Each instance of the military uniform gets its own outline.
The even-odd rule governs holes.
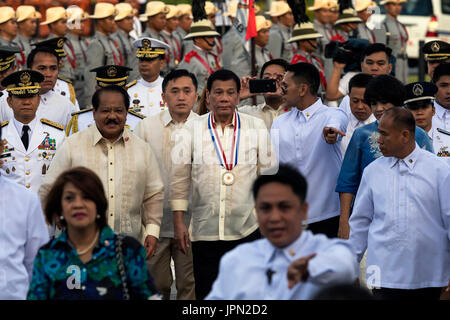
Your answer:
[[[450,166],[450,132],[443,129],[437,128],[432,128],[428,134],[431,139],[432,139],[433,145],[433,149],[435,153],[438,157],[444,157],[447,162]]]
[[[74,112],[70,121],[65,130],[65,134],[68,136],[83,130],[91,126],[91,125],[95,125],[95,121],[93,117],[93,109],[94,108],[90,107],[77,112]],[[127,114],[127,118],[125,127],[133,131],[136,126],[139,122],[146,117],[130,109]]]
[[[59,71],[59,75],[71,81],[75,80],[75,76],[76,58],[74,51],[70,48],[66,42],[63,44],[63,48],[66,55],[62,56],[61,55],[62,65]],[[55,38],[60,38],[54,34],[50,34],[47,38],[49,40]]]
[[[386,18],[383,22],[384,27],[389,34],[386,45],[392,49],[392,55],[396,58],[395,69],[395,77],[405,84],[408,82],[408,59],[406,51],[407,49],[407,42],[409,38],[407,30],[405,25],[401,23],[396,19],[386,14]]]
[[[68,47],[73,51],[75,58],[75,62],[74,77],[73,86],[75,91],[75,95],[81,107],[85,107],[90,102],[86,102],[84,98],[84,89],[85,85],[84,80],[84,74],[85,68],[87,61],[87,49],[89,44],[86,39],[70,33],[66,35]]]
[[[179,39],[181,46],[181,57],[183,58],[185,53],[190,51],[192,46],[193,46],[193,41],[191,40],[184,40],[184,37],[188,34],[185,30],[180,27],[176,27],[178,28],[174,31],[174,35]]]
[[[29,125],[32,133],[29,139],[28,149],[26,151],[17,127],[18,121],[14,119],[2,123],[2,137],[8,141],[5,149],[1,156],[4,163],[3,167],[0,169],[3,176],[25,186],[34,192],[37,192],[48,170],[52,160],[58,148],[64,140],[64,126],[45,119],[35,119]]]
[[[19,69],[23,69],[26,68],[26,59],[28,55],[31,51],[32,50],[31,45],[31,39],[26,38],[26,37],[19,33],[18,34],[14,41],[18,46],[21,52],[17,54],[16,59],[16,63]]]
[[[87,52],[87,63],[84,74],[85,82],[85,99],[90,100],[95,90],[95,86],[96,82],[95,77],[90,71],[90,70],[100,66],[111,65],[116,65],[123,66],[123,56],[118,44],[112,37],[103,34],[97,31],[89,45]]]
[[[325,58],[325,48],[328,43],[330,43],[331,39],[339,37],[337,32],[329,25],[324,25],[319,22],[316,19],[313,23],[314,27],[322,36],[322,38],[318,39],[318,45],[319,55],[324,65],[325,74],[327,81],[330,78],[334,67],[333,62],[331,58],[329,59]]]
[[[135,49],[132,45],[132,40],[131,36],[127,34],[122,30],[118,28],[117,32],[111,36],[119,45],[123,54],[124,62],[123,66],[125,66],[131,69],[128,80],[131,81],[138,79],[139,75]]]
[[[54,88],[55,91],[64,97],[69,99],[70,102],[74,105],[76,110],[80,110],[79,104],[77,99],[76,97],[76,93],[73,85],[71,81],[59,75]]]
[[[162,38],[163,38],[165,43],[171,47],[170,51],[169,52],[169,70],[174,70],[180,62],[182,58],[181,53],[182,55],[181,48],[181,43],[179,40],[178,36],[176,36],[174,31],[172,34],[164,30],[161,33]]]
[[[131,83],[127,86],[127,90],[130,98],[130,109],[135,111],[147,117],[160,112],[167,109],[167,106],[164,102],[161,95],[162,91],[162,86],[163,78],[158,76],[158,79],[151,83],[146,81],[141,78],[136,81]]]
[[[223,68],[227,69],[232,70],[232,64],[234,59],[237,54],[240,46],[242,48],[242,42],[236,30],[233,26],[223,35],[222,40],[224,47],[222,56]]]
[[[298,50],[291,61],[291,64],[295,64],[301,62],[306,62],[312,64],[316,67],[319,72],[320,76],[320,80],[321,86],[323,91],[326,91],[327,85],[324,66],[318,55],[314,54],[316,53],[308,54],[300,50]]]
[[[274,29],[271,28],[269,35],[269,39],[268,48],[271,53],[275,59],[281,58],[287,61],[291,61],[293,56],[296,52],[297,48],[296,44],[287,42],[291,35],[292,29],[283,25],[278,25],[278,28]]]

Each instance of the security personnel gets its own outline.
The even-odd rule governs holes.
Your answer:
[[[446,42],[438,40],[434,40],[429,42],[428,42],[423,46],[422,50],[425,55],[425,59],[427,63],[427,68],[428,74],[432,80],[434,71],[437,66],[442,63],[446,63],[450,62],[450,45]]]
[[[212,50],[216,44],[214,39],[220,35],[215,29],[214,25],[207,19],[205,13],[197,15],[194,11],[194,21],[191,26],[190,32],[185,36],[185,40],[192,39],[194,44],[193,48],[190,52],[186,53],[182,62],[178,65],[178,69],[185,69],[194,74],[196,77],[198,84],[198,92],[200,96],[205,86],[206,81],[213,72],[221,68],[221,57],[214,54]]]
[[[31,51],[31,39],[35,36],[37,27],[38,19],[41,19],[41,14],[36,10],[34,6],[27,5],[23,5],[16,8],[16,13],[18,28],[18,34],[15,40],[19,47],[21,51],[17,58],[17,62],[19,69],[26,68],[26,58]]]
[[[226,69],[232,70],[232,65],[235,54],[237,54],[240,49],[242,45],[242,41],[238,33],[236,28],[233,24],[234,23],[237,12],[238,1],[233,1],[228,3],[228,7],[226,12],[223,14],[231,20],[232,25],[226,33],[222,36],[221,40],[223,44],[223,51],[222,56],[223,68]],[[235,69],[233,71],[239,76]],[[248,72],[245,76],[250,75]],[[249,65],[246,69],[250,68]]]
[[[94,10],[94,14],[89,17],[95,21],[96,30],[95,34],[89,45],[87,52],[87,64],[84,72],[85,84],[85,99],[89,102],[94,92],[96,80],[94,75],[89,71],[98,67],[108,65],[124,66],[123,54],[120,50],[119,44],[111,36],[115,30],[115,26],[114,18],[117,12],[113,4],[107,3],[97,3]]]
[[[383,25],[389,35],[387,38],[387,46],[391,48],[393,56],[396,58],[395,69],[395,77],[405,84],[407,84],[408,78],[408,71],[407,43],[409,36],[405,25],[399,22],[397,18],[402,9],[402,3],[406,2],[406,0],[384,0],[379,3],[384,6],[386,11],[386,16],[383,22]]]
[[[76,93],[71,80],[61,75],[60,68],[58,74],[58,78],[54,87],[53,90],[69,100],[74,106],[76,110],[80,110],[79,105],[76,95]],[[67,57],[66,49],[65,43],[68,39],[64,37],[54,37],[43,41],[33,44],[36,48],[41,47],[47,47],[53,49],[58,56],[60,60],[59,65],[61,69],[61,67],[61,61],[65,61],[63,59]]]
[[[16,14],[13,8],[8,6],[5,6],[0,8],[0,45],[9,45],[18,46],[14,40],[17,36],[18,30],[16,19]]]
[[[118,27],[116,32],[112,36],[116,41],[119,45],[124,58],[124,63],[123,65],[131,69],[130,74],[128,79],[131,81],[136,80],[139,76],[137,68],[137,62],[135,50],[132,44],[133,40],[129,33],[133,30],[133,18],[137,12],[129,3],[120,3],[115,6],[117,13],[114,19],[116,24]]]
[[[124,87],[126,86],[128,75],[131,69],[123,66],[111,65],[107,65],[96,68],[90,71],[95,73],[96,84],[96,89],[112,85]],[[89,127],[95,123],[93,116],[93,107],[89,107],[80,111],[72,113],[72,118],[66,127],[65,132],[67,136],[74,134]],[[133,130],[139,121],[145,118],[145,116],[135,111],[130,108],[128,111],[126,123],[126,127],[133,131]]]
[[[140,113],[147,117],[157,113],[167,108],[161,96],[163,79],[160,75],[160,71],[164,63],[164,59],[166,52],[171,48],[165,43],[156,39],[144,37],[133,42],[133,46],[137,49],[138,66],[141,77],[136,81],[132,82],[126,87],[130,98],[130,109]]]
[[[340,13],[337,20],[334,23],[334,27],[338,33],[342,36],[342,40],[346,41],[352,38],[358,38],[358,25],[363,22],[359,16],[357,16],[355,9],[352,7],[351,2],[342,2],[339,6],[339,11]]]
[[[427,132],[433,143],[433,149],[435,154],[439,157],[444,157],[450,166],[450,132],[441,128],[432,126],[432,119],[435,112],[435,108],[433,104],[434,100],[434,96],[438,90],[434,83],[427,82],[414,82],[405,86],[406,92],[406,99],[404,103],[406,108],[410,110],[413,114],[417,125]]]
[[[295,23],[291,8],[289,6],[286,2],[279,2],[277,6],[278,12],[271,14],[278,18],[278,27],[270,31],[268,48],[274,58],[281,58],[290,62],[296,50],[296,46],[295,43],[288,43],[288,39],[289,39],[291,35],[292,29]]]
[[[33,191],[37,192],[49,168],[51,162],[57,150],[64,139],[64,125],[45,119],[37,119],[36,114],[40,100],[39,93],[40,87],[40,83],[44,80],[44,76],[38,72],[30,70],[23,70],[12,73],[2,81],[2,86],[7,88],[8,96],[7,101],[14,113],[14,117],[8,121],[2,123],[3,138],[7,140],[7,144],[1,156],[4,163],[0,173],[5,177],[23,185]]]
[[[6,89],[1,85],[1,81],[16,70],[16,61],[17,55],[20,51],[20,49],[15,47],[5,46],[0,46],[0,89],[2,90],[0,93],[0,123],[12,118],[12,111],[6,101],[8,96]]]
[[[215,4],[210,1],[205,1],[205,7],[204,5],[205,10],[208,20],[210,20],[213,26],[216,27],[216,15],[219,10],[215,5]],[[219,36],[215,38],[215,45],[212,51],[215,55],[220,56],[222,55],[223,51],[224,50],[222,41],[220,36]]]
[[[377,26],[377,28],[372,29],[367,26],[367,22],[372,15],[374,9],[378,8],[376,3],[371,0],[355,0],[355,9],[359,18],[362,20],[362,23],[358,24],[358,37],[361,39],[367,39],[371,44],[376,43],[381,43],[386,44],[386,32],[382,26]]]
[[[192,8],[191,4],[178,4],[177,6],[179,15],[178,17],[179,23],[175,33],[178,37],[182,47],[182,52],[181,57],[184,57],[185,53],[191,51],[190,47],[186,48],[186,44],[191,43],[192,45],[192,41],[183,41],[184,37],[189,33],[190,27],[193,21]]]
[[[46,10],[46,20],[39,25],[49,25],[50,33],[47,39],[57,38],[66,36],[68,31],[67,21],[68,17],[66,10],[62,7],[51,7]],[[73,51],[69,49],[67,43],[64,43],[63,48],[66,55],[62,56],[59,74],[65,79],[67,79],[71,82],[75,80],[75,74],[74,70],[76,66],[75,57]]]
[[[177,6],[172,5],[168,5],[169,11],[166,16],[166,24],[165,28],[161,31],[161,35],[165,43],[170,46],[169,55],[166,55],[166,64],[168,60],[168,70],[170,71],[174,70],[182,59],[181,53],[181,42],[175,33],[175,31],[178,25],[178,10]]]
[[[73,51],[73,56],[75,56],[75,67],[74,71],[75,81],[73,81],[73,85],[77,101],[78,101],[81,109],[91,103],[85,100],[85,90],[84,73],[87,62],[87,50],[89,43],[87,39],[83,35],[85,22],[89,19],[89,15],[82,10],[81,8],[72,6],[67,9],[68,18],[67,22],[70,27],[66,39],[67,37],[66,43],[70,50]]]

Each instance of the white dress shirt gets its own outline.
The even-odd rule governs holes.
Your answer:
[[[327,126],[336,128],[345,132],[348,124],[348,117],[340,108],[330,108],[322,104],[319,98],[315,103],[303,111],[295,107],[289,112],[279,116],[274,120],[271,131],[272,140],[280,163],[290,164],[299,170],[306,178],[308,182],[308,190],[306,200],[309,204],[308,218],[307,223],[312,223],[328,219],[339,215],[339,195],[334,191],[342,162],[342,157],[339,138],[335,144],[328,144],[323,137],[323,128]]]
[[[432,119],[432,126],[435,128],[439,128],[443,129],[447,131],[450,131],[450,110],[446,109],[440,105],[435,100],[434,103],[435,110],[435,114]]]
[[[337,239],[330,239],[323,235],[315,235],[310,231],[305,231],[291,244],[284,248],[278,248],[272,245],[267,239],[263,239],[240,245],[223,256],[220,262],[219,273],[206,300],[305,300],[312,299],[326,286],[345,283],[350,284],[355,280],[358,274],[358,268],[356,258],[348,241]],[[308,262],[309,277],[306,282],[299,282],[292,289],[288,289],[287,270],[289,265],[297,259],[313,254],[318,254]],[[267,275],[268,269],[275,271],[270,282]]]
[[[450,132],[439,128],[436,128],[432,127],[432,128],[428,133],[428,135],[432,141],[434,153],[439,157],[440,157],[444,160],[450,165]]]
[[[158,79],[152,82],[148,82],[141,78],[137,80],[135,84],[130,86],[127,90],[130,98],[130,109],[135,111],[147,117],[159,113],[163,110],[168,109],[164,102],[161,95],[162,91],[162,86],[163,78],[158,76]]]
[[[349,119],[349,123],[347,127],[346,136],[342,137],[341,148],[342,156],[344,157],[347,148],[353,134],[356,129],[365,125],[373,122],[377,120],[376,119],[374,115],[372,113],[366,120],[362,121],[358,120],[350,111]]]
[[[286,108],[288,107],[281,106],[276,110],[271,107],[264,102],[264,103],[256,105],[247,105],[239,107],[239,112],[248,114],[252,116],[258,117],[264,121],[268,130],[270,131],[273,122],[275,118],[276,118],[280,115],[290,111],[291,108]]]
[[[31,192],[24,187],[0,175],[0,276],[0,300],[9,300],[26,299],[29,286],[31,279],[33,265],[38,249],[49,241],[49,237],[40,201],[36,193]]]
[[[365,168],[357,194],[353,211],[349,221],[350,225],[350,241],[360,261],[367,247],[367,283],[384,288],[411,289],[447,286],[450,278],[450,167],[430,152],[421,149],[416,145],[414,151],[403,159],[392,157],[380,157]]]

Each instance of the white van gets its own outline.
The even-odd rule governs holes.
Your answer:
[[[423,40],[426,42],[437,39],[450,42],[450,0],[408,0],[403,6],[402,12],[398,19],[406,26],[409,36],[407,47],[407,54],[410,59],[417,59],[419,56],[419,41]],[[380,14],[373,14],[372,24],[384,19],[385,10],[383,5],[379,5],[380,10]],[[379,4],[380,0],[375,0]]]

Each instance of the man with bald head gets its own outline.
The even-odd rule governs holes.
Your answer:
[[[403,107],[394,107],[385,111],[379,122],[378,129],[379,134],[378,141],[383,156],[374,161],[365,168],[357,194],[353,211],[350,221],[350,240],[360,261],[367,248],[367,283],[378,288],[373,290],[374,295],[384,299],[404,299],[439,300],[442,288],[450,285],[450,254],[448,250],[450,243],[450,200],[448,196],[450,185],[450,167],[443,161],[431,153],[420,148],[415,141],[415,121],[412,113]],[[373,267],[378,268],[374,277]]]

